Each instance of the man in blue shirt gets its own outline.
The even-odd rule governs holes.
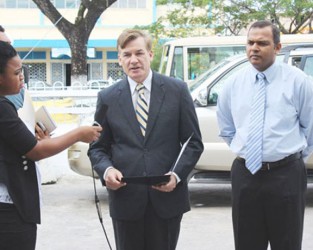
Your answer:
[[[248,32],[246,50],[247,56],[251,64],[230,78],[225,84],[218,100],[217,115],[221,136],[237,156],[233,163],[231,172],[232,184],[232,203],[233,225],[236,250],[267,250],[269,242],[272,250],[300,250],[302,242],[303,224],[307,183],[306,169],[304,163],[313,150],[313,83],[302,71],[295,67],[282,63],[276,62],[276,54],[281,50],[280,33],[277,27],[268,21],[257,21],[251,25]]]

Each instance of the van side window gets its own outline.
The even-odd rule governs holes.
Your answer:
[[[250,61],[246,61],[242,63],[238,65],[237,65],[231,69],[221,77],[217,83],[210,89],[208,97],[208,105],[213,106],[217,105],[217,101],[219,93],[220,93],[224,84],[227,79],[235,73],[242,68],[247,66],[249,62]]]
[[[183,62],[183,48],[181,47],[175,47],[174,51],[173,60],[170,73],[170,76],[175,78],[183,80],[184,78],[183,71],[184,73]]]
[[[222,46],[216,45],[214,46],[191,47],[187,48],[188,75],[188,81],[193,80],[197,77],[223,60],[228,57],[244,53],[245,51],[245,45],[234,46],[236,45],[228,45]]]
[[[308,56],[305,61],[305,64],[303,70],[305,73],[313,77],[313,56]]]

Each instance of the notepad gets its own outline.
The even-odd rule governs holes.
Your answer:
[[[170,179],[170,175],[161,175],[159,176],[140,176],[124,177],[122,178],[122,182],[124,182],[128,184],[134,184],[153,185],[162,185],[168,183]]]
[[[123,177],[121,181],[126,183],[129,184],[134,184],[153,185],[162,185],[168,183],[170,180],[170,175],[160,175],[156,176],[139,176]],[[182,147],[176,160],[171,170],[173,173],[181,157],[189,142],[193,135],[193,132],[190,136],[182,146]]]
[[[36,112],[35,115],[35,119],[36,123],[42,123],[47,130],[49,134],[57,128],[56,124],[45,106],[41,106]]]

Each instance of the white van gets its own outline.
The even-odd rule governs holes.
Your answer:
[[[159,72],[166,75],[180,79],[188,83],[189,82],[221,61],[225,58],[239,54],[245,53],[245,49],[247,37],[245,36],[209,36],[207,37],[194,37],[178,39],[166,42],[163,46],[163,51],[159,69]],[[281,41],[283,45],[289,45],[299,43],[312,43],[313,39],[313,34],[298,34],[296,35],[281,35]]]

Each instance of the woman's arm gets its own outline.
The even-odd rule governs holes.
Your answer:
[[[90,143],[98,139],[102,130],[102,127],[88,126],[81,126],[83,127],[76,128],[65,134],[54,138],[47,138],[38,141],[36,145],[30,151],[25,154],[29,159],[36,161],[52,156],[64,150],[73,144],[79,141]]]

